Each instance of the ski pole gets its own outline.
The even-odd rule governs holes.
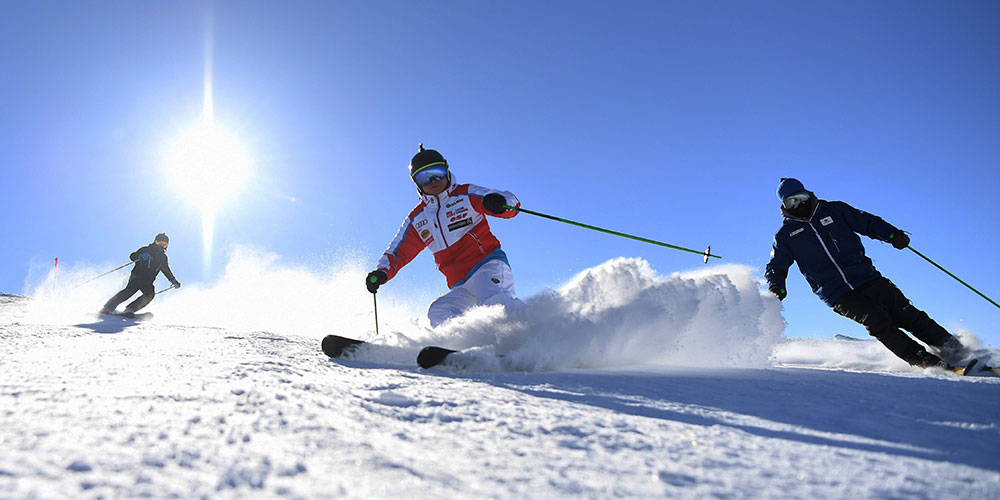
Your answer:
[[[912,247],[908,246],[906,247],[924,259],[962,284],[994,305],[1000,308],[1000,304],[994,301],[970,285],[924,255]]]
[[[718,258],[722,258],[719,256],[710,253],[711,247],[709,246],[704,252],[700,251],[673,245],[667,243],[606,229],[601,228],[565,219],[522,208],[510,206],[505,204],[503,208],[527,213],[552,220],[569,224],[613,235],[674,249],[701,255],[704,257],[704,262],[707,263],[709,257]]]
[[[155,292],[154,295],[155,296],[175,288],[174,285],[172,285],[166,288]]]
[[[375,320],[375,325],[376,337],[378,337],[379,333],[378,317],[377,310],[377,300],[376,293],[373,293],[373,301]]]
[[[129,262],[97,276],[74,286],[74,288],[78,287],[93,281],[125,267],[133,263],[135,261],[129,261]]]

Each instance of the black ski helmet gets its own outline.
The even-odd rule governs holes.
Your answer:
[[[423,144],[420,142],[418,153],[412,157],[409,167],[409,171],[412,179],[413,176],[417,171],[426,166],[435,163],[444,163],[446,167],[448,166],[447,162],[441,154],[437,150],[424,149]]]
[[[167,234],[163,233],[158,233],[154,239],[154,242],[162,241],[168,243],[169,245],[169,238]]]

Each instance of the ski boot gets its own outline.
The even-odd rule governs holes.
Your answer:
[[[924,368],[942,368],[948,370],[952,370],[953,367],[937,356],[928,352],[925,350],[920,350],[914,357],[910,364],[917,367]]]
[[[952,335],[945,343],[937,347],[939,357],[950,364],[960,364],[970,353],[967,347],[961,344],[958,338]]]

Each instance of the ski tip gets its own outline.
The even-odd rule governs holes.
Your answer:
[[[975,357],[963,366],[959,366],[951,367],[951,370],[962,376],[975,377],[985,377],[1000,376],[1000,367],[992,366],[988,366],[985,362]]]
[[[458,351],[434,346],[423,347],[417,357],[417,364],[422,368],[430,368],[439,365],[445,360],[448,355]]]
[[[967,363],[962,372],[962,375],[965,376],[970,375],[976,371],[977,371],[977,365],[979,364],[979,360],[976,357]]]
[[[978,358],[973,358],[963,367],[960,373],[964,376],[971,376],[979,373],[983,371],[983,366],[980,362]]]
[[[354,351],[355,346],[365,343],[364,341],[349,338],[336,335],[328,335],[321,341],[321,348],[326,355],[331,358],[339,358]]]

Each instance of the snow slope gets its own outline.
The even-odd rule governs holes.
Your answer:
[[[253,301],[242,310],[225,294],[246,293],[224,280],[213,288],[186,288],[156,299],[151,322],[100,320],[85,311],[106,294],[83,291],[0,298],[0,498],[852,498],[999,498],[1000,490],[1000,378],[970,378],[909,368],[872,341],[783,339],[779,301],[762,293],[750,269],[733,265],[661,277],[640,260],[616,259],[584,272],[560,288],[529,299],[527,308],[509,315],[495,309],[478,310],[434,331],[404,306],[386,311],[380,343],[343,362],[326,359],[318,348],[322,334],[362,328],[365,317],[340,316],[338,325],[302,325],[295,314],[262,313]],[[311,283],[312,297],[338,293],[341,275],[317,276],[249,258],[230,265],[258,265],[256,280],[275,287],[289,279]],[[465,348],[471,362],[463,371],[417,369],[413,361],[420,346],[429,343]],[[213,302],[225,314],[199,314],[196,303]],[[513,371],[496,362],[493,352],[502,352]],[[996,348],[976,346],[996,360]],[[963,341],[977,343],[973,333],[962,332]]]

